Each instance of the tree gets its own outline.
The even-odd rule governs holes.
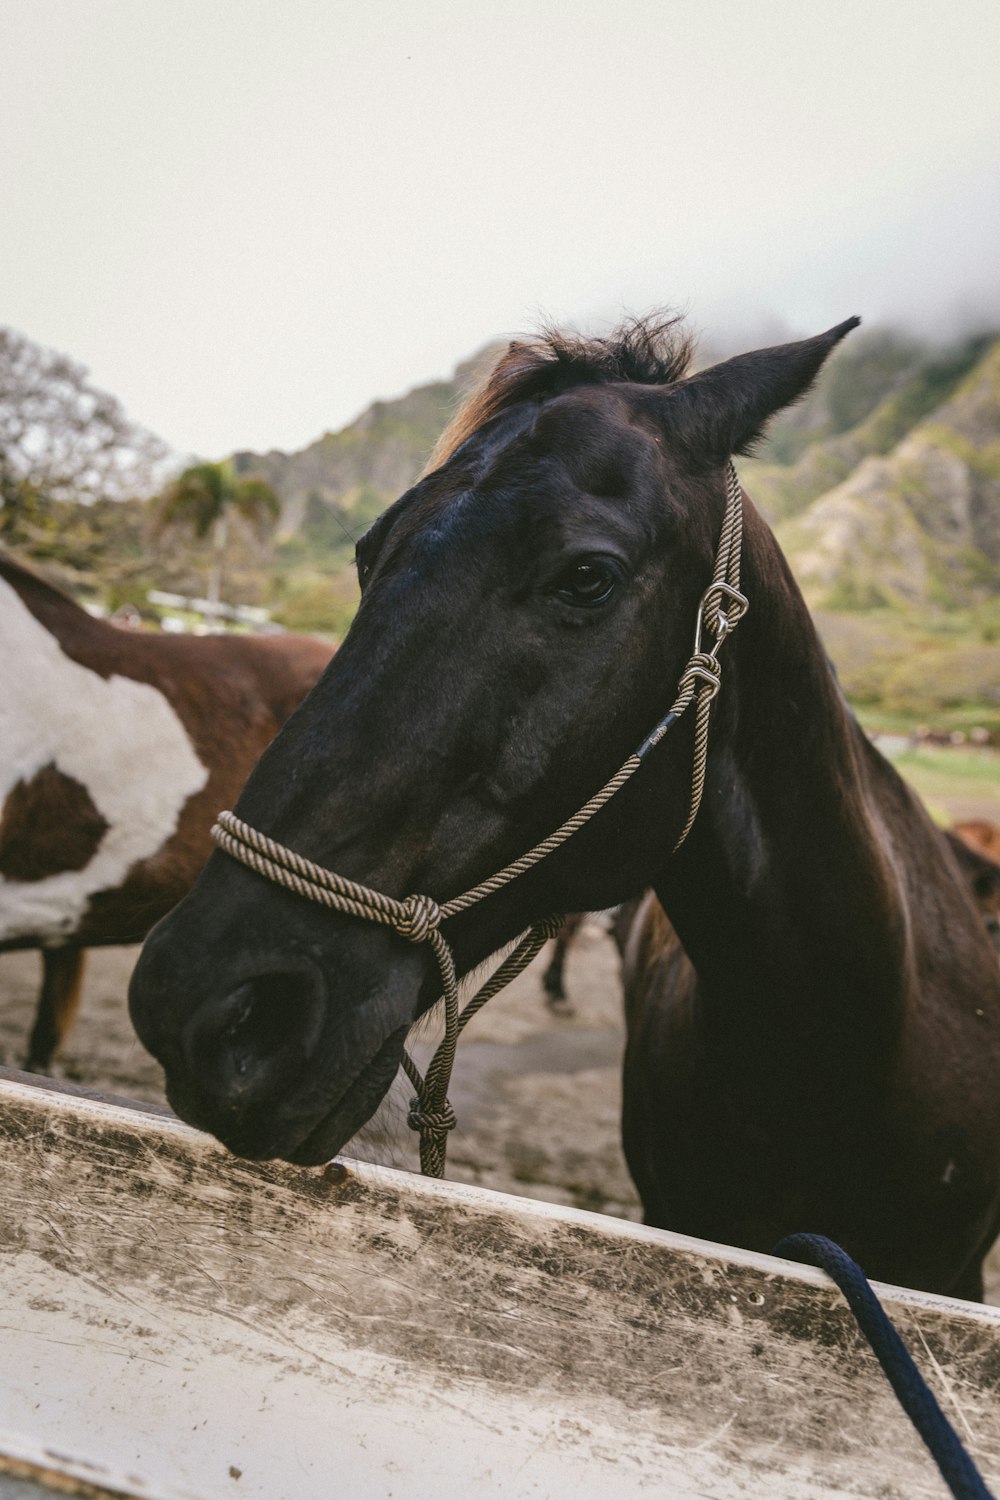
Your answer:
[[[186,469],[164,490],[157,505],[157,526],[160,531],[175,523],[188,527],[200,541],[212,533],[212,546],[207,595],[211,613],[217,614],[220,600],[223,559],[228,535],[229,517],[235,512],[259,534],[264,534],[277,520],[280,514],[280,504],[274,492],[265,481],[254,478],[237,478],[230,460],[217,463],[200,463]]]
[[[13,512],[38,499],[89,502],[99,498],[120,499],[152,494],[166,450],[164,444],[129,419],[117,399],[90,384],[87,370],[63,354],[44,348],[11,329],[0,327],[0,506]]]

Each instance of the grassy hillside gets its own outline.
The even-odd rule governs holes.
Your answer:
[[[981,727],[1000,739],[1000,608],[996,604],[980,612],[971,611],[931,613],[885,609],[862,612],[814,611],[814,619],[845,692],[867,727],[908,733],[921,725],[966,733]]]

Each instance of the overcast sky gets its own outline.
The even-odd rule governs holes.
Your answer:
[[[660,303],[683,307],[714,340],[767,324],[812,332],[859,312],[870,322],[899,317],[945,331],[958,320],[1000,319],[1000,5],[997,0],[387,0],[0,0],[0,203],[0,321],[75,356],[143,422],[180,450],[216,457],[238,448],[298,447],[347,421],[371,401],[443,374],[486,341],[532,327],[542,314],[589,328]]]

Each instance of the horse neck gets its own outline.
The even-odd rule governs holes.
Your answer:
[[[92,617],[74,600],[27,569],[7,558],[0,558],[0,580],[9,586],[25,608],[60,642],[98,636],[109,627]]]
[[[752,510],[747,518],[742,579],[752,607],[724,661],[722,694],[716,706],[704,802],[688,842],[667,865],[656,890],[697,972],[699,1001],[714,1013],[724,1013],[735,1045],[744,1045],[749,1029],[844,1046],[859,1038],[870,1048],[896,1035],[913,974],[906,882],[900,878],[897,837],[888,831],[902,819],[924,819],[893,772],[884,773],[844,701],[802,598],[768,529]],[[933,830],[921,827],[920,837],[934,839]]]

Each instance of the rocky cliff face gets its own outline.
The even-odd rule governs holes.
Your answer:
[[[1000,340],[992,343],[952,396],[906,434],[884,457],[869,454],[844,478],[792,520],[778,525],[778,534],[810,603],[831,608],[863,608],[894,604],[956,606],[986,598],[1000,589]]]
[[[944,350],[933,350],[876,329],[854,354],[849,343],[836,356],[803,403],[781,414],[774,427],[763,459],[744,462],[743,468],[757,503],[774,523],[800,513],[813,501],[843,481],[868,457],[886,455],[920,422],[952,396],[995,341],[989,334],[972,337]]]

